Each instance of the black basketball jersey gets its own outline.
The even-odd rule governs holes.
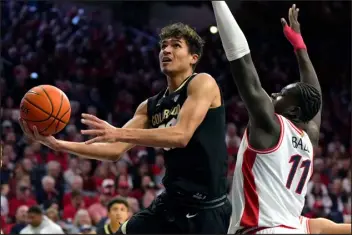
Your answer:
[[[209,109],[204,119],[185,148],[180,148],[164,149],[166,170],[163,182],[167,192],[199,201],[208,201],[225,195],[227,186],[227,152],[225,140],[225,110],[223,101],[221,107]],[[183,104],[187,98],[187,89],[189,82],[197,75],[195,74],[186,79],[177,90],[169,94],[167,89],[148,99],[148,116],[151,128],[156,128],[169,127],[176,124],[178,116]]]

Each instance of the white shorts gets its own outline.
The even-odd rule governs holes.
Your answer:
[[[304,234],[306,233],[302,230],[296,229],[292,229],[280,227],[275,227],[273,228],[269,228],[258,231],[254,234]]]

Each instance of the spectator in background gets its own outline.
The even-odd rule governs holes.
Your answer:
[[[128,199],[127,197],[127,201],[129,206],[129,217],[130,217],[134,214],[140,211],[140,205],[137,199],[133,197],[129,197]]]
[[[155,163],[152,168],[152,172],[154,176],[155,183],[158,185],[162,184],[162,180],[165,174],[165,169],[166,171],[165,165],[164,156],[162,152],[160,152],[156,154],[155,159]],[[143,177],[142,179],[142,187],[143,185]]]
[[[31,191],[31,186],[29,182],[25,180],[21,180],[16,186],[16,192],[15,197],[10,200],[9,203],[9,215],[10,217],[14,217],[18,208],[23,205],[25,205],[29,207],[33,206],[37,204],[36,200],[32,198]]]
[[[80,163],[81,174],[83,181],[83,190],[86,191],[94,192],[96,190],[96,186],[94,180],[91,175],[92,168],[92,164],[90,160],[84,159],[80,159]]]
[[[7,217],[7,216],[9,212],[9,207],[7,198],[5,193],[3,189],[3,187],[7,187],[2,185],[1,190],[0,207],[1,205],[0,210],[1,214],[0,212],[1,217]]]
[[[101,187],[99,191],[99,194],[97,198],[97,202],[91,205],[88,209],[88,211],[92,219],[94,224],[98,224],[102,219],[106,217],[108,212],[107,211],[106,207],[107,207],[109,201],[116,195],[115,190],[115,182],[111,179],[104,179],[102,183]]]
[[[128,220],[129,216],[129,207],[128,203],[125,199],[121,198],[115,198],[109,202],[107,206],[108,216],[108,221],[106,221],[105,225],[97,228],[97,233],[100,234],[115,234],[121,225]]]
[[[36,198],[39,204],[47,204],[49,200],[51,202],[58,199],[58,193],[55,187],[55,180],[53,177],[46,175],[48,176],[44,176],[41,180],[42,185],[41,189],[36,192]]]
[[[15,224],[11,224],[9,225],[7,230],[10,231],[9,234],[19,234],[21,230],[27,226],[27,220],[28,206],[23,205],[18,208],[16,212],[16,219]],[[6,234],[7,234],[6,230],[5,233]]]
[[[87,210],[83,209],[79,209],[76,214],[74,218],[73,224],[75,227],[77,231],[86,230],[90,230],[88,231],[95,230],[95,229],[92,224],[92,221]],[[71,232],[74,233],[78,233],[76,232]]]
[[[241,141],[241,139],[237,134],[237,128],[235,124],[233,123],[228,123],[227,126],[227,130],[225,140],[228,147],[228,149],[227,147],[228,154],[232,155],[237,154],[238,149]]]
[[[60,219],[58,210],[55,208],[52,207],[47,209],[45,214],[46,214],[47,217],[54,222],[58,224],[60,223]]]
[[[70,157],[69,159],[68,168],[64,173],[64,177],[66,184],[67,182],[69,186],[72,186],[73,182],[75,177],[81,173],[79,165],[79,159],[76,157]],[[82,186],[81,191],[83,188],[83,178],[82,181]],[[73,190],[72,187],[71,190]]]
[[[78,175],[74,175],[72,178],[70,185],[71,191],[66,193],[65,194],[63,198],[63,204],[64,206],[69,205],[71,204],[72,198],[72,193],[74,192],[78,192],[82,195],[85,206],[89,206],[90,205],[92,200],[88,196],[84,195],[83,186],[83,181],[82,177]]]
[[[28,208],[28,224],[25,228],[21,230],[20,234],[64,234],[64,233],[61,227],[52,221],[47,217],[44,215],[40,207],[36,206],[35,206]]]
[[[53,177],[55,181],[55,188],[57,191],[57,198],[60,203],[60,207],[62,206],[61,204],[64,193],[64,181],[61,170],[61,166],[59,162],[55,161],[51,161],[47,163],[47,175]]]
[[[343,223],[343,215],[342,213],[344,209],[344,196],[342,191],[341,180],[339,179],[334,179],[331,185],[330,186],[329,196],[331,199],[332,204],[330,208],[329,218],[332,220],[337,222],[338,223]]]
[[[325,185],[321,183],[321,178],[319,173],[314,173],[312,177],[310,182],[308,182],[307,191],[306,202],[309,208],[313,209],[315,202],[319,201],[323,204],[322,205],[326,211],[326,213],[329,213],[329,208],[331,207],[332,203],[330,198],[328,194],[328,190],[326,186]]]
[[[84,202],[82,193],[78,191],[73,191],[71,195],[71,203],[64,206],[63,215],[63,219],[68,221],[72,221],[76,214],[78,210],[83,209],[85,208],[85,204]]]

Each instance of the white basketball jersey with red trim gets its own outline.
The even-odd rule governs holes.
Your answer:
[[[301,226],[301,228],[306,234],[310,234],[310,231],[309,218],[302,216],[299,217],[299,218]]]
[[[273,227],[281,225],[296,228],[300,228],[300,223],[299,218],[305,202],[305,197],[307,190],[307,183],[312,173],[313,147],[308,135],[303,131],[299,129],[287,119],[281,115],[277,115],[280,122],[280,138],[278,144],[273,148],[266,150],[256,150],[249,145],[247,131],[245,131],[238,153],[236,165],[233,178],[233,182],[231,196],[233,209],[229,232],[233,234],[239,229],[250,227]]]

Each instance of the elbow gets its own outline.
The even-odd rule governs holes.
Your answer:
[[[109,162],[116,162],[116,161],[120,160],[121,156],[122,158],[122,153],[115,153],[117,154],[107,156],[106,160]]]
[[[187,147],[188,144],[192,137],[193,133],[190,133],[190,131],[180,131],[177,136],[178,136],[176,143],[177,146],[175,147],[179,148],[183,148]]]

